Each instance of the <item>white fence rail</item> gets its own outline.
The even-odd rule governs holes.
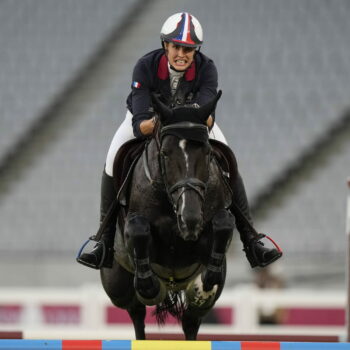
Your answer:
[[[224,292],[216,305],[214,315],[217,323],[204,323],[201,328],[201,333],[260,334],[336,335],[344,339],[346,330],[345,323],[346,292],[333,291],[287,290],[260,290],[252,286],[242,286]],[[79,288],[71,289],[1,288],[0,293],[0,330],[21,330],[27,338],[83,338],[89,339],[94,338],[132,339],[134,336],[133,329],[126,316],[114,308],[100,286],[86,286]],[[147,332],[181,332],[180,326],[174,323],[160,329],[152,320],[147,326]]]

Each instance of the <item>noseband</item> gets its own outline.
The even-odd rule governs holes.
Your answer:
[[[200,197],[204,202],[204,194],[207,188],[207,184],[197,178],[189,177],[181,180],[169,187],[167,183],[166,171],[164,159],[164,155],[160,152],[160,166],[164,183],[165,185],[170,202],[176,214],[177,208],[177,204],[179,200],[183,193],[187,190],[194,190]],[[176,136],[183,139],[196,141],[203,142],[208,142],[209,138],[208,128],[204,125],[187,122],[178,123],[169,125],[163,127],[160,132],[160,144],[166,135],[171,135]],[[176,201],[174,201],[173,197],[173,193],[180,189],[182,189]]]
[[[182,194],[186,189],[191,189],[195,191],[200,196],[202,200],[204,200],[204,196],[203,192],[204,192],[206,191],[207,184],[196,178],[187,178],[179,181],[168,189],[169,194],[171,195],[176,191],[179,189],[183,189],[184,190],[180,193]]]

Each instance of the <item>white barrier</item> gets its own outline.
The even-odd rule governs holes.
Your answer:
[[[347,321],[346,340],[350,342],[350,176],[347,180],[347,185],[348,191],[347,198],[346,219],[346,229],[347,251],[347,301],[347,305],[346,309],[347,309],[346,315]]]
[[[346,223],[346,234],[350,236],[350,176],[347,180],[348,193],[347,198],[347,206]]]
[[[39,289],[32,288],[0,289],[0,329],[5,330],[24,330],[24,336],[32,339],[39,338],[61,338],[64,333],[66,339],[78,338],[83,339],[101,338],[106,339],[131,339],[135,337],[131,323],[124,323],[123,315],[117,319],[113,316],[114,308],[100,286],[86,286],[76,289]],[[201,333],[234,334],[271,334],[330,335],[345,336],[345,322],[341,319],[346,307],[346,293],[337,291],[316,292],[308,290],[260,290],[252,286],[241,286],[234,289],[225,291],[215,306],[217,310],[221,309],[226,318],[221,324],[202,324]],[[155,324],[148,324],[146,331],[151,332],[180,333],[181,329],[179,325],[173,324],[160,328]],[[275,315],[280,324],[270,325],[260,324],[263,315]],[[317,313],[311,317],[317,324],[303,322],[300,318],[310,315],[310,310]],[[288,317],[299,310],[301,315],[296,314],[296,321]],[[286,318],[286,309],[289,316]],[[325,319],[323,321],[316,317]]]

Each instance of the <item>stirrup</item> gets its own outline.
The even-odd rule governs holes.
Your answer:
[[[257,266],[261,267],[265,267],[279,259],[283,254],[283,252],[279,245],[271,238],[267,235],[262,233],[258,233],[255,237],[251,238],[247,246],[246,244],[243,250],[244,250],[246,254],[248,260],[252,268],[256,267]],[[255,248],[257,244],[261,244],[263,246],[265,245],[259,240],[263,238],[267,238],[273,244],[276,249],[275,250],[275,255],[267,261],[263,261],[257,256]],[[270,249],[273,250],[274,248]]]
[[[91,241],[95,241],[95,236],[91,236],[81,247],[78,252],[76,259],[77,262],[85,266],[95,269],[100,269],[104,265],[107,254],[108,249],[104,240],[100,240],[97,244],[101,244],[102,246],[102,255],[99,264],[92,264],[82,259],[81,258],[82,253],[87,244]],[[88,253],[91,254],[91,253],[92,252]]]

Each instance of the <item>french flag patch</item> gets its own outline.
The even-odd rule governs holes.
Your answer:
[[[141,86],[142,85],[138,82],[134,81],[132,84],[132,87],[136,88],[140,88]]]

